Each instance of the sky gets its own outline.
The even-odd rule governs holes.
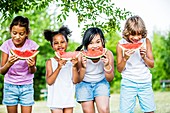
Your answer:
[[[166,34],[169,29],[170,32],[170,0],[113,0],[116,6],[121,8],[125,8],[126,10],[131,11],[134,15],[138,15],[144,20],[146,28],[148,31],[148,36],[152,36],[154,30],[155,31],[161,31],[162,35],[166,35]],[[125,21],[124,20],[121,24],[121,28],[123,29]]]
[[[144,20],[146,27],[146,28],[148,31],[148,38],[152,37],[153,33],[153,31],[157,31],[161,32],[162,35],[166,35],[169,29],[170,32],[170,0],[112,0],[115,4],[115,6],[120,8],[123,9],[125,8],[128,12],[129,11],[133,13],[133,15],[138,15]],[[81,38],[77,38],[80,37],[80,34],[77,33],[82,31],[78,28],[78,24],[76,23],[77,19],[75,15],[76,14],[71,13],[69,18],[66,20],[65,24],[69,26],[69,28],[73,31],[72,36],[71,38],[77,42],[81,42]],[[124,26],[125,21],[122,21],[121,24],[121,32]]]

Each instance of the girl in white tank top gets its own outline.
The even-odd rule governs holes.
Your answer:
[[[79,82],[79,77],[77,63],[78,65],[78,58],[74,58],[70,61],[63,60],[55,56],[46,61],[46,81],[48,85],[47,105],[51,110],[52,113],[60,113],[62,112],[73,113],[73,108],[75,105],[75,100],[74,102],[75,94],[75,84]],[[54,51],[60,51],[65,52],[67,48],[68,44],[68,40],[67,36],[69,36],[71,32],[70,31],[67,27],[63,26],[57,31],[45,30],[44,33],[45,38],[48,42],[49,40]]]
[[[79,59],[80,79],[81,82],[77,84],[76,85],[76,98],[79,103],[81,103],[83,111],[83,113],[94,113],[95,109],[94,103],[95,101],[98,109],[98,111],[100,113],[108,113],[110,112],[109,107],[109,103],[110,89],[109,82],[111,82],[113,80],[114,76],[114,66],[113,55],[111,51],[109,50],[108,50],[105,55],[105,57],[95,60],[88,59],[82,55]],[[104,48],[105,47],[105,43],[104,36],[102,32],[99,28],[90,28],[86,30],[84,34],[82,44],[77,50],[79,50],[80,51],[83,46],[84,48],[84,50]]]

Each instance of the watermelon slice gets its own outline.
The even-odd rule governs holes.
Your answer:
[[[107,51],[107,49],[105,48],[101,48],[103,49],[94,49],[96,50],[91,49],[87,51],[83,51],[82,53],[86,58],[94,60],[98,59],[105,55],[105,54]]]
[[[11,49],[11,51],[10,51],[12,55],[16,55],[17,56],[21,59],[23,60],[28,59],[32,57],[34,57],[40,52],[37,50],[27,50],[23,51]]]
[[[120,44],[119,42],[119,46],[124,50],[132,49],[135,50],[140,49],[143,45],[144,44],[140,42],[138,43],[134,43]]]
[[[55,55],[59,58],[63,60],[71,60],[73,58],[77,58],[79,56],[80,52],[79,51],[69,52],[57,51],[59,52],[55,52]]]

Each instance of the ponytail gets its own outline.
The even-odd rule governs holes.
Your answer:
[[[76,51],[81,51],[81,50],[83,46],[82,43],[81,45],[77,47]]]

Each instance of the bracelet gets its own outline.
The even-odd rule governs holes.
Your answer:
[[[104,71],[109,74],[113,71],[113,69],[111,65],[110,66],[109,64],[110,68],[109,70],[104,67]]]

